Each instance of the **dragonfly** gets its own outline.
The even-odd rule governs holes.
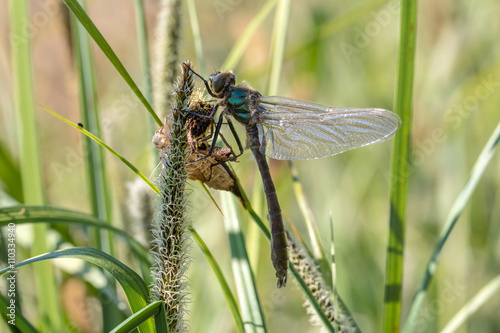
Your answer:
[[[229,191],[236,195],[244,207],[245,203],[237,184],[236,178],[232,171],[226,163],[226,161],[234,159],[234,153],[231,148],[215,146],[213,150],[209,155],[208,151],[210,146],[207,142],[213,135],[213,123],[212,119],[197,116],[198,114],[205,115],[210,113],[213,109],[213,105],[202,99],[198,96],[193,96],[188,107],[188,118],[185,124],[187,135],[187,141],[189,148],[189,152],[186,166],[188,178],[192,180],[198,180],[210,187],[219,190]],[[165,118],[164,125],[157,129],[152,139],[153,144],[161,151],[162,151],[170,146],[170,129],[171,115]]]
[[[203,81],[208,93],[218,101],[208,117],[214,118],[217,110],[221,109],[209,154],[213,152],[219,131],[225,119],[235,138],[241,155],[244,150],[237,135],[233,124],[228,116],[232,117],[246,128],[247,142],[256,160],[262,179],[268,207],[268,216],[271,232],[271,258],[276,274],[278,288],[285,287],[287,282],[288,254],[286,234],[276,191],[265,156],[280,160],[306,160],[332,156],[356,148],[387,140],[392,137],[401,125],[401,120],[396,114],[388,110],[375,108],[334,107],[287,97],[275,96],[264,96],[244,81],[237,85],[235,74],[231,71],[217,71],[206,80],[191,69],[194,74]]]

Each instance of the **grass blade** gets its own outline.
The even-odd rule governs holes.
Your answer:
[[[139,99],[159,126],[163,125],[161,121],[156,114],[148,101],[118,58],[107,42],[94,24],[77,1],[78,0],[63,0],[64,2],[76,17],[106,56]]]
[[[47,111],[71,126],[77,129],[105,148],[120,159],[123,162],[135,173],[142,179],[157,193],[159,192],[158,188],[153,184],[134,166],[110,147],[101,140],[82,128],[51,110],[47,108],[41,107]],[[198,241],[198,237],[201,242],[204,242],[200,239],[198,235],[193,234],[193,236],[197,242],[201,249],[203,253],[206,253],[204,249]],[[215,267],[210,260],[209,261],[216,275],[219,276],[219,272],[215,269]],[[112,230],[114,228],[111,226],[101,226]],[[226,291],[225,291],[223,286],[223,291],[227,299],[228,295]],[[230,308],[233,308],[233,306],[230,301]],[[192,232],[192,229],[188,229],[188,230]],[[1,214],[0,216],[0,223],[1,221]],[[206,259],[210,259],[209,257]]]
[[[113,257],[103,252],[93,248],[81,247],[77,247],[43,254],[29,259],[15,265],[14,269],[25,265],[50,259],[61,258],[71,258],[82,259],[108,271],[121,285],[125,293],[131,309],[134,313],[139,311],[147,305],[148,292],[147,287],[141,278],[131,269]],[[154,332],[152,320],[149,320],[141,325],[140,332]],[[11,270],[11,268],[0,270],[0,276]]]
[[[188,229],[191,233],[192,236],[202,251],[217,277],[229,306],[239,332],[245,332],[244,323],[239,310],[238,305],[224,276],[219,266],[212,255],[210,251],[206,245],[198,234],[194,228],[190,227]]]
[[[0,227],[8,225],[10,223],[20,224],[29,223],[50,223],[77,224],[90,226],[111,231],[117,235],[124,238],[127,243],[141,260],[147,263],[151,264],[152,260],[149,252],[144,249],[142,245],[124,231],[104,222],[93,215],[83,213],[71,210],[47,206],[29,206],[21,205],[19,206],[13,206],[0,209]]]
[[[305,282],[301,277],[293,265],[289,262],[289,267],[291,272],[294,276],[303,292],[313,308],[314,308],[318,316],[330,333],[334,331],[332,325],[320,306],[312,293],[307,286]],[[245,202],[247,211],[253,219],[269,243],[270,241],[270,232],[266,226],[260,218],[255,212],[252,207],[245,194],[242,192]],[[343,311],[351,317],[347,308],[345,305]],[[357,324],[353,322],[352,324],[357,328]],[[343,304],[339,296],[339,300],[343,306]],[[241,187],[238,180],[238,185],[241,189]]]
[[[440,333],[450,333],[454,332],[474,313],[494,295],[500,291],[500,274],[493,279],[476,294],[470,301],[466,303],[463,307],[450,321]]]
[[[272,46],[271,64],[270,75],[268,85],[267,94],[271,96],[277,94],[283,60],[285,49],[290,11],[290,0],[280,0],[276,10],[272,40],[271,44]]]
[[[144,94],[148,102],[152,105],[152,90],[148,43],[144,9],[144,4],[143,0],[135,0],[136,27],[138,38],[139,57],[141,66],[141,70],[142,84],[144,88]],[[147,133],[150,137],[155,131],[157,126],[153,118],[147,116]],[[153,167],[158,164],[159,161],[157,152],[153,144],[150,147],[151,159],[151,163]]]
[[[245,332],[267,332],[263,311],[258,295],[254,278],[247,253],[244,239],[237,214],[234,199],[231,193],[224,191],[221,195],[222,208],[226,217],[224,220],[225,227],[228,234],[231,250],[233,272],[237,288],[238,295],[242,311],[242,316],[245,323]]]
[[[190,19],[191,24],[191,28],[193,35],[196,56],[200,70],[201,75],[205,77],[207,75],[204,56],[201,36],[198,19],[196,11],[196,6],[194,0],[188,0],[187,3],[188,11]]]
[[[20,169],[25,202],[31,204],[44,204],[44,187],[42,177],[42,167],[40,155],[41,149],[39,145],[37,118],[35,114],[30,37],[26,35],[25,24],[30,21],[28,10],[28,0],[9,0],[9,14],[11,41],[11,54],[13,74],[13,85],[19,143]],[[59,300],[58,300],[53,270],[49,263],[45,262],[34,266],[36,290],[38,301],[44,302],[45,306],[40,306],[38,315],[42,320],[39,326],[46,331],[63,331],[63,324]],[[47,226],[42,224],[34,226],[34,234],[36,235],[32,249],[33,253],[40,253],[47,252]]]
[[[132,331],[145,321],[154,316],[155,320],[156,328],[156,332],[163,332],[168,333],[168,328],[166,320],[165,311],[165,307],[162,301],[156,301],[148,305],[132,315],[111,331],[109,333],[127,333]]]
[[[99,124],[100,122],[96,102],[96,94],[94,68],[94,63],[87,34],[83,28],[74,17],[70,17],[74,49],[74,56],[76,64],[79,88],[79,102],[81,119],[89,131],[95,133],[101,133]],[[87,153],[85,162],[86,166],[87,180],[89,187],[89,192],[88,196],[91,204],[92,213],[96,216],[105,221],[111,221],[111,208],[110,197],[108,189],[102,147],[97,144],[88,138],[84,138],[84,143]],[[93,246],[106,252],[113,255],[113,242],[112,237],[108,237],[107,242],[99,229],[94,232]]]
[[[223,64],[221,65],[221,69],[228,69],[235,68],[241,58],[247,47],[252,37],[258,28],[276,4],[277,4],[278,0],[268,0],[266,4],[262,8],[258,14],[254,17],[245,30],[241,35],[238,40],[234,45]]]
[[[15,163],[11,155],[7,151],[4,146],[2,142],[0,142],[0,159],[3,163],[0,163],[0,179],[5,187],[6,193],[16,200],[22,202],[24,199],[23,189],[22,184],[19,165]]]
[[[320,270],[323,278],[329,287],[333,290],[334,284],[332,284],[333,279],[331,267],[331,263],[327,260],[326,253],[321,243],[318,229],[313,215],[305,194],[302,184],[299,179],[298,174],[293,162],[289,161],[289,165],[292,177],[294,191],[296,199],[298,202],[300,210],[304,218],[307,229],[308,230],[314,256],[320,266]],[[332,232],[333,235],[333,223],[331,224]],[[333,236],[332,237],[332,252],[333,250]]]
[[[400,327],[402,301],[401,296],[403,273],[403,260],[406,219],[408,184],[408,174],[410,151],[410,139],[412,119],[413,99],[413,84],[415,57],[417,2],[413,0],[402,1],[401,8],[400,42],[399,57],[398,79],[395,106],[395,111],[402,119],[402,127],[395,135],[395,145],[391,169],[390,190],[390,213],[388,245],[387,250],[384,305],[383,332],[398,332]]]
[[[63,117],[55,112],[46,107],[40,106],[45,110],[66,123],[71,126],[75,128],[99,144],[110,152],[114,155],[125,164],[138,176],[148,184],[154,191],[158,193],[159,191],[155,185],[151,183],[149,179],[143,174],[132,164],[122,156],[105,143],[100,139],[94,135],[83,128],[80,127],[76,124]]]
[[[426,294],[435,272],[441,252],[449,236],[470,198],[492,157],[496,147],[500,140],[500,123],[499,123],[478,158],[471,171],[469,178],[453,204],[447,217],[438,239],[437,244],[431,257],[426,267],[426,270],[415,296],[409,312],[408,318],[405,324],[403,332],[411,332],[416,324],[418,318],[418,314]]]

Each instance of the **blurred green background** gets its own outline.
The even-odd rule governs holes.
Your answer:
[[[419,1],[419,8],[414,93],[414,112],[404,279],[404,317],[451,205],[462,188],[473,164],[500,119],[500,47],[498,42],[500,2],[491,0],[479,2],[457,1]],[[399,26],[398,1],[296,1],[292,3],[285,55],[278,92],[283,95],[330,105],[393,108],[397,69]],[[392,145],[391,141],[328,158],[295,162],[326,247],[329,243],[330,218],[334,226],[338,290],[364,332],[377,332],[382,324],[383,284],[388,227],[388,181]],[[499,158],[496,154],[444,249],[432,290],[423,307],[421,332],[437,331],[483,286],[500,272],[500,221]],[[198,69],[235,71],[238,81],[245,80],[262,93],[266,93],[274,15],[273,11],[258,29],[237,66],[230,68],[220,68],[238,39],[266,1],[196,1],[205,63],[198,63],[186,7],[184,13],[181,60],[190,59]],[[70,48],[66,9],[56,1],[30,1],[33,20],[26,24],[32,46],[36,103],[51,108],[74,122],[79,122],[77,85]],[[101,116],[102,139],[126,157],[145,174],[155,177],[149,162],[152,133],[146,131],[147,113],[101,52],[96,49],[98,105]],[[45,188],[49,205],[89,212],[79,133],[39,108],[38,119]],[[287,289],[277,290],[268,246],[251,221],[247,221],[245,234],[270,332],[319,332],[320,328],[312,327],[302,305],[304,301],[291,278]],[[199,248],[192,246],[193,261],[189,273],[192,289],[190,324],[193,332],[235,332],[233,320],[217,281]],[[107,0],[88,0],[88,13],[135,80],[140,83],[133,1]],[[232,282],[229,247],[220,213],[197,183],[191,183],[192,222]],[[17,147],[13,108],[7,2],[2,0],[0,6],[0,141],[15,158]],[[107,154],[108,175],[112,191],[115,225],[125,227],[128,201],[127,184],[136,177],[115,158]],[[282,208],[306,239],[307,235],[293,192],[288,163],[280,161],[269,161]],[[500,332],[498,294],[479,310],[458,332]],[[233,165],[247,193],[252,195],[256,168],[251,153],[247,152]],[[153,49],[159,1],[145,1],[150,45]],[[259,211],[264,218],[267,210],[264,205]],[[27,285],[22,293],[33,295]]]

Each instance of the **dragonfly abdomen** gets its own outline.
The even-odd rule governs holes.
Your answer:
[[[268,206],[268,217],[270,225],[271,235],[271,259],[278,279],[277,284],[278,288],[286,286],[287,279],[288,259],[288,253],[286,236],[280,208],[275,188],[265,156],[259,151],[259,142],[258,131],[256,126],[247,127],[248,134],[250,139],[250,147],[255,157],[262,178]]]

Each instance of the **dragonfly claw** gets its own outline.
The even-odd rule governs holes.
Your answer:
[[[286,287],[287,278],[286,274],[285,276],[279,276],[277,282],[277,288]]]

